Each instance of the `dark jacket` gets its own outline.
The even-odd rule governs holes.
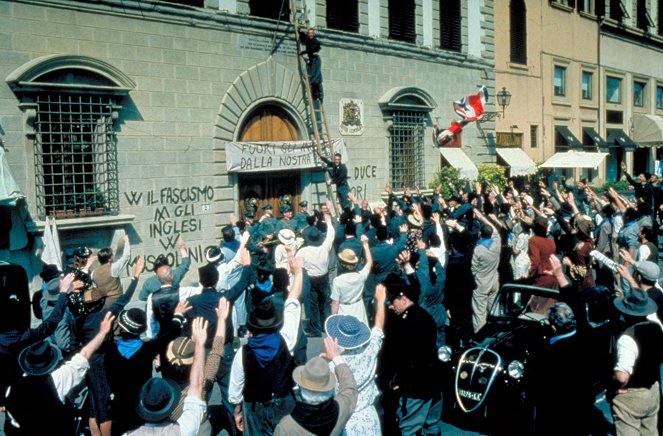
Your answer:
[[[66,294],[61,294],[58,298],[56,305],[48,318],[43,321],[39,326],[22,331],[18,330],[11,330],[6,332],[0,333],[0,368],[3,368],[0,372],[0,405],[4,404],[6,388],[22,375],[18,363],[18,356],[23,349],[50,336],[55,330],[63,316],[68,300]]]

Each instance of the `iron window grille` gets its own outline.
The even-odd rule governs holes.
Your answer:
[[[424,131],[426,113],[417,111],[394,111],[390,137],[390,177],[391,185],[395,187],[412,186],[424,186],[425,180]]]
[[[57,93],[45,93],[37,96],[37,113],[35,121],[36,140],[34,144],[37,210],[39,216],[56,215],[70,218],[91,215],[110,215],[119,213],[119,199],[116,136],[113,127],[119,106],[116,106],[113,97],[95,94]]]

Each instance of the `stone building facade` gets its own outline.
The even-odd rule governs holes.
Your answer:
[[[186,239],[195,263],[203,261],[203,248],[219,242],[220,228],[228,222],[231,214],[242,215],[242,199],[250,194],[275,205],[284,193],[317,205],[325,200],[324,173],[315,163],[287,162],[293,169],[273,171],[276,161],[255,147],[245,163],[258,172],[229,171],[228,143],[310,140],[311,124],[298,71],[293,27],[287,19],[288,1],[274,13],[274,2],[251,0],[207,0],[179,2],[101,0],[93,2],[25,0],[0,2],[0,76],[6,79],[0,90],[0,129],[9,167],[26,197],[30,242],[19,250],[0,250],[3,259],[23,264],[32,278],[40,271],[38,255],[45,216],[56,215],[62,247],[80,243],[93,248],[108,246],[122,229],[130,235],[135,255],[168,253],[178,262],[174,243],[180,235]],[[494,96],[494,41],[493,0],[414,0],[410,1],[368,0],[344,1],[342,11],[321,0],[306,1],[308,16],[320,39],[326,113],[332,137],[343,140],[352,189],[358,199],[378,200],[386,183],[427,185],[441,166],[441,158],[430,139],[432,123],[445,124],[456,118],[451,102],[486,84]],[[462,148],[475,162],[492,161],[492,122],[467,127],[463,133]]]

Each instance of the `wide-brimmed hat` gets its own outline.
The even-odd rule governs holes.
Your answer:
[[[223,254],[219,247],[215,245],[211,246],[206,247],[205,252],[205,258],[208,263],[215,263],[223,259]]]
[[[413,214],[408,214],[407,216],[407,220],[410,225],[410,226],[414,227],[419,228],[423,225],[423,220],[419,215]]]
[[[60,278],[56,277],[46,283],[42,293],[42,298],[48,301],[55,301],[59,298],[60,292]]]
[[[255,335],[260,334],[267,334],[279,331],[283,324],[283,314],[277,311],[272,301],[270,299],[259,304],[250,314],[248,318],[247,325],[248,330]]]
[[[305,364],[295,368],[292,375],[294,381],[302,388],[316,392],[327,392],[335,388],[336,382],[336,377],[329,368],[328,364],[322,357],[314,357]]]
[[[371,334],[367,325],[354,316],[348,315],[332,315],[325,321],[325,331],[327,335],[337,340],[340,347],[347,349],[355,349],[361,347],[369,342]]]
[[[309,227],[303,234],[304,239],[306,243],[306,245],[311,246],[320,246],[322,243],[322,232],[315,227]]]
[[[175,339],[169,343],[166,352],[166,356],[170,364],[176,366],[187,366],[192,365],[194,359],[195,343],[188,337],[182,336]]]
[[[278,233],[278,238],[280,242],[284,245],[290,245],[296,242],[296,235],[294,231],[290,229],[284,228],[286,229],[281,229]]]
[[[41,278],[43,282],[48,282],[56,278],[59,278],[60,274],[60,271],[59,271],[57,266],[53,264],[49,264],[44,267],[39,275]]]
[[[652,282],[656,282],[660,275],[660,267],[656,263],[649,261],[640,261],[636,262],[634,266],[636,271],[641,275],[643,279]]]
[[[657,304],[648,296],[646,292],[639,288],[632,288],[630,292],[626,293],[623,297],[616,298],[613,302],[615,306],[619,311],[628,315],[639,317],[644,317],[657,311]]]
[[[575,217],[574,223],[577,229],[583,234],[591,237],[595,227],[594,222],[590,216],[586,215],[579,215]]]
[[[141,335],[146,329],[146,313],[141,309],[135,307],[129,309],[123,310],[118,317],[118,325],[121,330],[132,335],[137,336]]]
[[[345,249],[341,251],[338,255],[339,260],[343,263],[346,264],[351,265],[355,265],[359,263],[359,258],[353,250],[349,248],[345,248]]]
[[[175,409],[179,402],[180,396],[180,389],[175,382],[167,379],[153,377],[144,384],[141,388],[136,407],[136,411],[141,418],[149,423],[157,423],[169,418],[171,412]]]
[[[18,359],[19,365],[22,371],[27,374],[33,376],[39,376],[48,374],[55,369],[62,358],[62,354],[58,347],[52,343],[46,340],[42,340],[22,350]]]

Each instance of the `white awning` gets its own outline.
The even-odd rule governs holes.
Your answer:
[[[439,148],[440,152],[442,156],[447,162],[451,166],[459,169],[459,174],[461,178],[466,178],[470,180],[476,180],[478,175],[478,170],[470,158],[459,148]]]
[[[575,151],[557,153],[552,156],[544,163],[539,167],[548,168],[587,168],[594,169],[601,165],[608,153],[583,152]]]
[[[663,118],[657,115],[643,114],[634,115],[634,123],[633,140],[641,146],[663,146]]]
[[[510,169],[510,176],[522,176],[536,173],[537,169],[536,165],[532,159],[520,148],[497,148],[496,151],[499,156],[506,162]]]

